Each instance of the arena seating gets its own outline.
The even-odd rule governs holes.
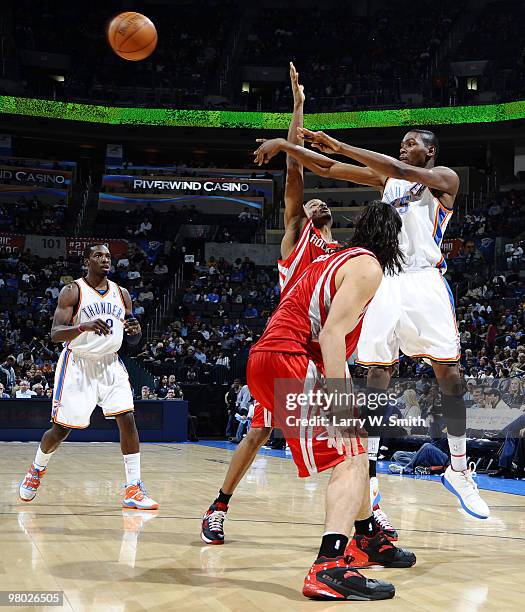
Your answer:
[[[164,29],[163,11],[168,10],[159,3],[147,7],[159,31],[159,46],[150,60],[131,66],[111,52],[106,42],[100,14],[95,10],[86,13],[81,27],[82,37],[73,39],[67,24],[73,9],[66,1],[53,3],[41,0],[37,3],[42,17],[37,27],[24,3],[17,4],[14,14],[15,34],[12,46],[23,50],[65,54],[65,81],[52,81],[48,74],[14,61],[7,64],[12,79],[25,83],[25,95],[118,104],[165,105],[177,108],[197,108],[203,105],[281,111],[290,109],[291,99],[286,74],[287,63],[292,58],[304,73],[309,107],[312,111],[380,107],[456,104],[514,99],[523,93],[525,84],[520,25],[523,19],[523,8],[520,2],[509,0],[488,3],[468,30],[458,32],[462,43],[449,45],[449,35],[462,21],[466,7],[452,1],[437,3],[426,0],[413,6],[407,15],[403,1],[397,0],[367,16],[357,14],[353,6],[327,1],[321,6],[302,8],[261,3],[256,7],[239,9],[233,4],[211,2],[201,9],[182,2],[179,6],[181,29]],[[480,71],[474,87],[452,63],[472,60],[489,61]],[[258,67],[281,69],[282,74],[273,81],[259,77]],[[324,35],[327,31],[334,40],[348,41],[342,53],[340,45],[326,46]],[[226,65],[234,79],[222,82],[220,72]],[[249,82],[248,92],[240,86]],[[233,55],[232,48],[242,50]]]

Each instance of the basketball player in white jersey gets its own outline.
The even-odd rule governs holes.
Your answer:
[[[262,164],[280,151],[284,151],[318,175],[378,187],[384,200],[397,207],[403,223],[400,242],[405,258],[402,274],[394,276],[386,275],[365,316],[361,340],[358,346],[358,362],[370,366],[367,383],[370,391],[387,389],[400,350],[409,357],[422,357],[430,360],[443,395],[443,404],[452,463],[441,479],[445,487],[457,496],[464,510],[476,518],[485,519],[491,514],[480,494],[467,467],[466,454],[466,408],[463,398],[463,386],[458,367],[460,348],[451,291],[443,277],[446,266],[440,247],[444,232],[453,210],[454,201],[459,188],[459,176],[449,168],[435,165],[438,148],[437,137],[431,131],[414,129],[406,133],[401,143],[399,159],[343,143],[321,132],[314,132],[299,128],[298,134],[322,152],[347,156],[365,165],[364,167],[338,162],[318,153],[279,139],[265,142],[258,150],[257,160]]]
[[[141,480],[139,439],[133,414],[134,406],[128,374],[117,353],[125,336],[129,345],[137,345],[141,337],[140,323],[132,316],[132,303],[129,292],[107,278],[111,265],[111,255],[106,245],[98,244],[87,248],[84,254],[87,275],[68,284],[60,292],[51,330],[52,341],[64,343],[64,347],[56,367],[51,418],[53,426],[44,434],[34,460],[19,488],[19,494],[22,501],[28,502],[34,499],[52,455],[71,430],[87,428],[96,405],[101,407],[105,416],[115,418],[120,432],[120,442],[125,465],[126,485],[123,507],[145,510],[156,510],[159,504],[149,497]]]

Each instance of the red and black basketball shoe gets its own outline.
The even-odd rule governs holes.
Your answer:
[[[201,528],[201,538],[205,543],[215,545],[224,544],[224,534],[223,525],[228,508],[226,504],[220,502],[216,502],[210,506],[203,517]]]
[[[303,595],[311,599],[330,600],[348,600],[365,601],[389,599],[395,596],[395,587],[388,582],[366,578],[353,567],[353,559],[347,555],[334,558],[319,557],[312,565],[305,579],[303,589]]]
[[[397,548],[386,536],[381,530],[374,536],[354,535],[346,548],[345,555],[351,555],[354,559],[352,563],[355,567],[371,567],[375,566],[397,568],[405,568],[413,566],[416,562],[416,558],[415,554],[407,550],[401,548]]]
[[[388,518],[385,512],[384,512],[377,504],[373,510],[373,516],[377,524],[391,542],[398,541],[398,534],[394,527],[390,523]]]

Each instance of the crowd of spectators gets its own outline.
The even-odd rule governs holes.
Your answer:
[[[21,197],[16,202],[3,202],[0,191],[0,231],[14,233],[44,235],[59,235],[63,233],[67,210],[67,205],[64,199],[58,198],[53,201],[39,199],[36,195],[31,198]]]
[[[429,67],[434,56],[453,21],[461,11],[461,7],[452,1],[434,3],[427,0],[412,7],[408,15],[401,1],[388,2],[370,17],[356,16],[351,4],[333,6],[329,3],[302,11],[292,5],[265,9],[265,17],[249,35],[243,57],[244,64],[285,65],[292,57],[302,71],[309,103],[316,110],[332,108],[334,104],[351,109],[363,105],[395,105],[404,91],[425,93],[422,88],[426,85],[427,97],[431,93]],[[274,89],[271,104],[277,108],[289,108],[291,104],[289,86]],[[352,45],[345,54],[338,45],[327,45],[327,32],[332,40],[345,41],[348,37],[351,30]]]
[[[116,104],[140,98],[152,101],[155,90],[160,102],[184,105],[201,103],[208,92],[213,91],[223,50],[238,13],[226,2],[211,4],[204,9],[197,5],[182,3],[174,7],[170,4],[155,3],[147,5],[147,14],[156,26],[158,37],[157,49],[149,58],[140,62],[126,62],[113,53],[106,41],[107,20],[122,11],[122,4],[114,2],[106,3],[103,8],[93,5],[79,14],[78,7],[64,0],[57,1],[41,0],[30,2],[26,0],[17,4],[14,12],[15,28],[15,44],[17,49],[70,55],[70,66],[63,83],[36,77],[35,72],[19,67],[19,80],[26,83],[26,88],[39,95],[53,95],[70,99],[101,100]]]
[[[191,226],[190,237],[194,238],[203,244],[208,241],[215,242],[240,242],[247,243],[254,242],[257,233],[263,226],[262,218],[258,214],[250,212],[247,208],[237,215],[206,214],[199,211],[195,205],[184,205],[180,207],[171,206],[167,210],[159,211],[148,204],[145,208],[128,209],[124,211],[98,210],[94,232],[107,237],[124,238],[130,240],[171,240],[182,225]]]
[[[239,259],[230,264],[222,258],[211,257],[204,265],[196,265],[192,276],[186,280],[174,318],[162,335],[147,344],[137,358],[150,367],[154,373],[172,372],[176,374],[176,379],[185,382],[209,382],[217,384],[227,384],[235,376],[236,368],[242,371],[251,345],[260,334],[270,314],[275,307],[279,298],[279,288],[272,268],[257,267],[249,258]]]
[[[472,22],[459,48],[449,56],[440,57],[451,31],[463,16],[464,6],[452,0],[438,3],[424,0],[406,11],[406,4],[401,0],[385,3],[368,16],[357,15],[352,5],[328,0],[322,5],[260,5],[250,28],[236,28],[249,22],[243,19],[244,9],[234,3],[208,2],[205,6],[148,4],[148,14],[156,25],[159,36],[158,47],[151,57],[141,62],[125,62],[110,50],[105,37],[105,22],[112,12],[91,9],[84,12],[80,21],[76,7],[64,1],[39,0],[36,4],[27,0],[16,4],[14,49],[67,54],[71,61],[62,83],[14,61],[8,63],[9,74],[30,95],[117,104],[165,105],[177,108],[232,107],[282,111],[290,109],[291,95],[287,82],[259,83],[250,91],[242,93],[239,80],[233,97],[220,79],[220,68],[224,65],[230,37],[236,38],[242,52],[230,72],[241,74],[243,65],[285,66],[292,58],[302,70],[310,107],[314,111],[410,105],[450,105],[474,102],[478,93],[493,92],[495,101],[518,98],[525,90],[525,61],[523,38],[519,25],[523,19],[523,8],[518,1],[507,0],[489,3]],[[489,60],[474,86],[468,87],[466,78],[455,74],[450,64],[459,60]],[[341,44],[348,39],[350,30],[352,39],[351,49],[341,53]],[[249,73],[243,73],[242,81],[251,81]],[[327,44],[328,37],[342,43]],[[75,29],[67,26],[73,21],[79,25]],[[115,4],[113,13],[121,8]]]

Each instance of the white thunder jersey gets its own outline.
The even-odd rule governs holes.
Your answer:
[[[413,271],[433,267],[439,269],[443,275],[446,271],[446,263],[441,251],[441,245],[446,228],[452,214],[431,192],[427,186],[421,184],[400,179],[388,178],[384,186],[383,201],[394,205],[400,214],[402,221],[402,228],[400,238],[400,246],[405,257],[404,271]]]
[[[73,351],[73,355],[84,356],[96,356],[114,354],[121,348],[124,331],[123,322],[125,315],[125,305],[121,289],[117,284],[108,279],[108,288],[104,293],[100,293],[88,284],[84,277],[74,281],[79,288],[79,302],[72,320],[74,326],[98,319],[104,320],[111,329],[111,333],[107,335],[98,335],[93,332],[84,332],[64,346]]]
[[[356,361],[364,365],[391,365],[398,361],[400,351],[411,357],[427,358],[439,362],[456,362],[460,355],[459,338],[455,321],[452,293],[443,276],[446,270],[446,264],[440,248],[444,233],[452,212],[444,207],[425,185],[404,180],[389,178],[385,184],[383,200],[396,207],[402,220],[402,229],[400,235],[400,245],[405,258],[403,273],[395,275],[385,275],[366,313],[358,346]]]

